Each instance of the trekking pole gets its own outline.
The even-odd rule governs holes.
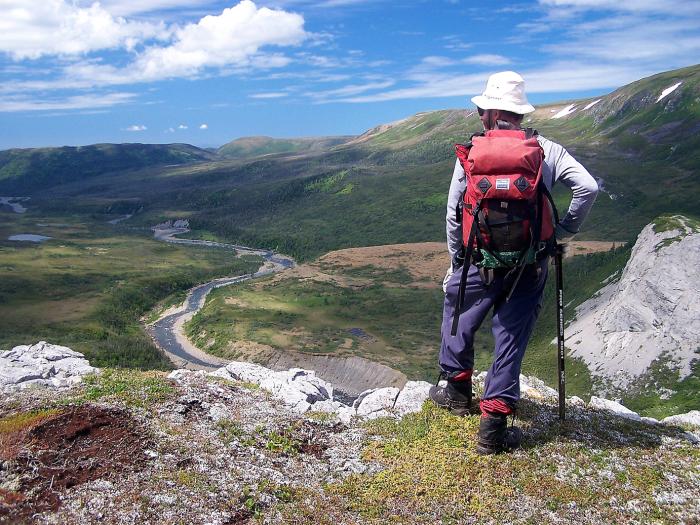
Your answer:
[[[557,312],[557,327],[558,357],[558,383],[559,405],[559,415],[560,421],[565,421],[565,360],[564,331],[564,310],[563,287],[563,281],[562,262],[564,249],[562,244],[556,243],[555,260],[556,282]]]

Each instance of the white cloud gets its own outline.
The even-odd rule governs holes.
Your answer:
[[[121,48],[131,49],[138,43],[151,38],[166,38],[168,33],[164,25],[144,22],[130,22],[122,18],[116,18],[96,3],[84,9],[64,0],[3,0],[0,19],[0,51],[9,54],[14,60],[35,59],[48,55],[78,55],[98,50]]]
[[[181,124],[176,128],[180,130],[184,130],[188,129],[188,126],[183,124]]]
[[[479,54],[477,55],[473,55],[466,58],[462,61],[463,63],[470,64],[490,66],[495,66],[509,64],[511,63],[511,60],[501,55],[493,54]]]
[[[642,13],[646,12],[651,13],[687,14],[700,12],[700,6],[696,0],[626,0],[622,1],[618,0],[539,0],[540,4],[551,6],[575,8],[582,10],[597,10],[624,11]]]
[[[563,93],[605,88],[614,88],[638,79],[656,71],[640,70],[634,64],[624,67],[614,64],[592,64],[581,62],[556,62],[547,67],[530,70],[519,70],[525,79],[527,93]],[[487,78],[490,72],[464,75],[456,75],[451,72],[425,72],[411,75],[409,79],[413,82],[412,86],[366,95],[341,98],[335,101],[354,103],[380,102],[392,100],[454,97],[461,96],[468,97],[482,92]]]
[[[266,8],[258,8],[251,0],[243,0],[232,8],[224,9],[219,16],[205,16],[197,23],[189,24],[177,30],[175,40],[171,45],[164,47],[154,46],[146,49],[127,70],[136,78],[146,80],[154,80],[172,77],[193,76],[205,68],[231,66],[266,65],[255,62],[260,49],[265,46],[290,46],[297,45],[304,41],[308,35],[303,29],[304,19],[298,14]],[[287,60],[282,57],[272,57],[273,65],[285,65]]]
[[[101,0],[100,5],[106,10],[114,15],[125,16],[142,13],[147,13],[162,10],[166,10],[181,7],[192,8],[200,5],[204,6],[212,3],[211,0]],[[80,3],[88,5],[92,4],[95,0],[85,0]]]
[[[199,127],[200,130],[207,130],[208,128],[208,126],[205,122],[203,125],[202,123]]]
[[[328,102],[364,93],[368,91],[385,89],[392,86],[395,82],[392,80],[384,80],[386,81],[374,82],[369,82],[361,84],[350,85],[335,89],[315,92],[310,92],[306,94],[313,98],[318,102]]]
[[[57,110],[71,110],[93,108],[108,107],[129,102],[133,100],[136,95],[132,93],[112,93],[108,94],[92,94],[71,96],[61,99],[31,99],[24,96],[7,96],[0,100],[0,112],[40,111]]]
[[[573,33],[570,41],[544,46],[544,49],[558,55],[562,55],[627,64],[634,60],[638,63],[655,62],[659,64],[659,69],[677,59],[683,57],[700,57],[700,37],[697,33],[697,20],[668,20],[661,24],[655,24],[643,17],[639,18],[626,18],[616,21],[606,20],[585,24],[581,30]]]
[[[273,99],[287,97],[290,93],[282,92],[268,92],[266,93],[258,93],[249,95],[249,98],[258,99]]]
[[[442,38],[446,43],[444,46],[447,49],[454,51],[463,51],[473,47],[473,44],[463,42],[461,36],[453,35],[449,35]]]
[[[6,52],[16,59],[36,58],[49,54],[78,54],[107,48],[122,47],[133,49],[137,43],[145,43],[147,38],[170,36],[170,45],[148,45],[137,52],[130,64],[120,67],[97,60],[86,60],[66,64],[63,69],[63,76],[52,81],[38,81],[25,83],[25,87],[40,89],[63,88],[86,89],[97,86],[120,85],[182,77],[195,77],[210,69],[218,70],[219,74],[233,74],[245,69],[266,69],[286,66],[292,60],[282,54],[263,52],[262,48],[269,46],[296,46],[311,36],[304,29],[304,20],[301,15],[276,9],[259,8],[250,0],[243,0],[233,7],[225,9],[217,16],[205,16],[198,21],[165,32],[163,24],[131,23],[122,18],[114,18],[97,3],[88,8],[82,8],[62,0],[46,0],[32,13],[24,6],[29,0],[7,0],[21,7],[13,10],[11,16],[0,18],[0,52]]]
[[[420,65],[429,68],[436,68],[450,66],[454,65],[456,62],[452,59],[446,57],[438,56],[430,56],[422,58]]]
[[[124,129],[127,131],[134,132],[138,132],[147,130],[147,127],[144,125],[132,125]]]

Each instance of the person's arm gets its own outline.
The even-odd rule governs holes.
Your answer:
[[[464,192],[466,188],[466,175],[458,159],[455,165],[448,195],[446,219],[446,225],[447,247],[451,260],[454,261],[455,255],[462,251],[462,229],[461,222],[458,222],[457,211]]]
[[[564,147],[548,140],[544,139],[542,145],[545,152],[545,161],[552,171],[553,177],[552,183],[559,181],[566,185],[572,192],[572,199],[566,213],[560,220],[557,230],[558,238],[569,237],[577,233],[595,201],[598,191],[598,184],[586,169],[568,153]]]

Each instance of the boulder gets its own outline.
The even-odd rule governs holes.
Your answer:
[[[700,411],[696,410],[692,410],[692,411],[682,414],[675,415],[664,418],[660,423],[667,425],[688,425],[698,427],[700,427]]]
[[[60,388],[68,387],[80,382],[84,375],[99,372],[97,368],[92,367],[82,354],[74,351],[67,347],[55,345],[42,341],[33,345],[21,345],[0,354],[0,391],[7,392],[37,386]]]
[[[570,405],[578,407],[585,407],[585,403],[586,404],[584,400],[577,396],[573,396],[569,398],[567,398],[567,401]]]
[[[521,374],[520,377],[520,388],[521,394],[525,397],[536,399],[553,398],[558,398],[558,391],[548,386],[541,380],[535,377],[527,377]]]
[[[640,415],[617,402],[594,396],[592,396],[590,401],[588,407],[592,409],[603,410],[613,413],[618,416],[637,421],[641,421]]]
[[[400,392],[398,388],[392,387],[384,387],[361,393],[353,406],[356,410],[358,416],[364,417],[370,419],[393,416],[393,410],[395,402]]]
[[[319,401],[313,404],[310,410],[324,413],[335,414],[338,420],[346,424],[351,422],[352,418],[356,416],[356,412],[355,409],[337,401],[329,400],[325,400],[323,401]]]
[[[225,367],[211,373],[212,376],[221,377],[227,379],[253,383],[272,393],[273,397],[282,401],[291,407],[296,412],[302,413],[308,411],[314,403],[327,400],[332,400],[333,386],[317,377],[313,371],[296,368],[285,371],[276,372],[259,365],[243,362],[232,362]]]
[[[432,385],[424,381],[408,381],[397,397],[393,407],[395,413],[399,416],[403,416],[410,413],[414,413],[420,411],[424,402],[429,398],[429,391]]]
[[[244,362],[237,362],[235,361],[230,363],[225,367],[219,369],[211,373],[211,375],[235,381],[242,381],[257,384],[259,384],[273,372],[265,367],[256,364]]]

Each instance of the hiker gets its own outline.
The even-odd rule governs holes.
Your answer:
[[[467,146],[456,146],[458,156],[449,190],[446,223],[448,249],[452,262],[443,284],[445,294],[439,360],[442,378],[446,379],[446,387],[431,387],[430,397],[439,406],[459,415],[467,415],[472,409],[472,377],[474,361],[474,334],[493,308],[494,360],[486,376],[484,392],[479,405],[481,413],[477,450],[481,454],[493,454],[519,447],[522,434],[516,426],[507,427],[507,416],[513,414],[520,396],[519,376],[526,347],[541,307],[549,257],[553,253],[554,237],[560,242],[569,240],[579,229],[595,200],[598,189],[596,181],[563,147],[529,130],[529,134],[520,131],[524,116],[536,109],[527,101],[522,76],[508,70],[490,76],[483,94],[471,98],[476,107],[487,136],[473,139]],[[465,199],[467,179],[462,162],[471,162],[470,150],[483,152],[481,140],[498,145],[500,139],[488,139],[489,135],[498,136],[517,136],[517,143],[528,145],[529,150],[540,156],[541,176],[545,189],[540,190],[547,198],[537,211],[539,229],[531,224],[533,215],[529,215],[530,233],[523,234],[523,223],[507,222],[513,216],[501,211],[500,220],[484,226],[482,200],[478,201],[473,211]],[[531,237],[533,230],[539,242],[533,247],[533,241],[521,251],[490,252],[481,231],[494,225],[506,225],[506,237],[514,232]],[[567,212],[557,225],[549,191],[558,180],[572,190],[572,199]],[[525,191],[534,180],[496,179],[491,178],[500,189]],[[477,176],[478,182],[472,192],[487,192],[493,185]],[[468,240],[462,224],[466,219],[471,223]],[[510,203],[505,200],[497,204],[507,210]],[[467,164],[472,175],[475,164]],[[495,237],[502,235],[488,230]],[[470,260],[464,260],[468,252]],[[507,132],[489,130],[512,130]]]

